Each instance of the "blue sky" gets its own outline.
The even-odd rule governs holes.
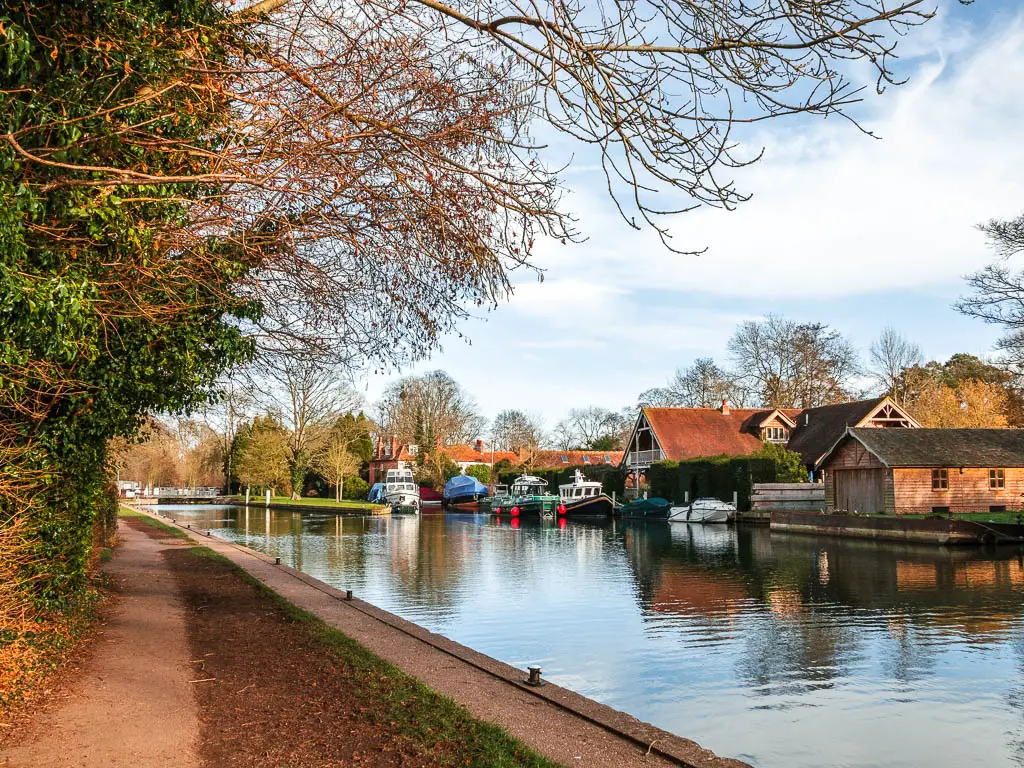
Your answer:
[[[727,363],[726,344],[737,322],[771,313],[833,325],[864,351],[884,325],[893,325],[919,344],[928,358],[944,358],[958,351],[989,356],[998,329],[957,315],[950,306],[965,289],[962,276],[990,261],[990,253],[974,225],[989,218],[1017,215],[1024,208],[1024,14],[1013,0],[980,0],[970,6],[939,0],[937,17],[901,42],[901,71],[911,82],[877,97],[869,87],[866,100],[851,112],[881,139],[867,137],[845,121],[794,119],[761,124],[744,145],[766,151],[762,162],[736,172],[738,187],[755,195],[735,212],[703,209],[675,217],[670,223],[677,248],[709,248],[701,257],[672,254],[652,232],[637,232],[623,223],[602,193],[603,179],[580,149],[564,177],[566,209],[577,215],[587,242],[575,245],[540,242],[534,262],[545,271],[543,283],[527,272],[518,275],[515,296],[496,310],[460,326],[472,343],[447,337],[441,350],[403,373],[443,368],[466,387],[489,418],[508,406],[539,414],[549,429],[572,407],[596,404],[616,409],[633,404],[642,390],[663,384],[675,369],[705,355]],[[372,375],[360,387],[371,402],[390,379]]]

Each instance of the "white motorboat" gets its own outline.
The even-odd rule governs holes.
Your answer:
[[[709,523],[727,523],[734,519],[736,512],[736,507],[732,504],[713,498],[702,498],[696,500],[689,506],[672,507],[669,511],[669,521],[676,522]]]
[[[411,469],[405,468],[387,469],[384,486],[384,499],[394,509],[399,508],[404,510],[419,511],[420,501],[419,489],[415,482]]]

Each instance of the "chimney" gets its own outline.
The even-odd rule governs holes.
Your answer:
[[[722,404],[720,410],[723,415],[729,415],[730,411],[727,399],[723,399]]]
[[[396,435],[392,435],[391,440],[391,446],[390,457],[396,457],[398,452],[398,443]]]
[[[475,441],[475,451],[479,453],[482,452],[483,448],[483,442],[480,438]]]

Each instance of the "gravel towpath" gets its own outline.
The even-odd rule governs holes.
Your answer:
[[[116,607],[96,638],[92,652],[79,674],[49,702],[41,715],[35,718],[26,737],[13,747],[0,748],[0,767],[9,768],[198,768],[200,764],[196,750],[199,722],[193,687],[184,609],[174,577],[160,553],[166,548],[183,546],[172,539],[155,539],[120,522],[121,545],[116,558],[105,566],[118,594]]]

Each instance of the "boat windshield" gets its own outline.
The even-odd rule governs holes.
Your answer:
[[[541,484],[525,484],[521,485],[516,485],[513,490],[513,494],[522,496],[533,495],[543,495],[545,492],[545,486]]]

